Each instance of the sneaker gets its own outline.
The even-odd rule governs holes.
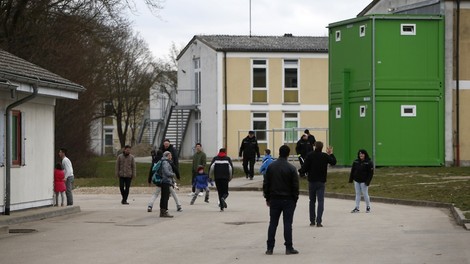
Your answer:
[[[318,224],[315,226],[319,227],[323,227],[324,226],[320,223],[316,223]]]
[[[152,207],[148,206],[147,211],[148,212],[152,212]]]
[[[224,207],[222,208],[227,208],[227,203],[225,202],[225,198],[221,198],[221,204],[222,202],[221,208]]]
[[[366,213],[370,213],[370,206],[367,206],[366,209]]]
[[[209,199],[205,199],[204,202],[209,203]]]
[[[179,205],[177,207],[177,212],[182,212],[182,207],[183,206]]]
[[[273,249],[267,249],[265,253],[267,255],[273,255]]]
[[[198,196],[203,196],[205,194],[203,192],[199,192]]]
[[[195,194],[196,193],[192,192],[187,195],[189,196],[194,196]]]
[[[286,255],[297,254],[300,252],[298,251],[293,248],[291,249],[286,249],[286,254],[285,252]]]
[[[310,225],[311,226],[315,226],[315,222],[311,222]]]
[[[358,208],[354,208],[351,212],[352,213],[358,213],[360,210]]]

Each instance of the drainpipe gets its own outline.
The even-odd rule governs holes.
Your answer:
[[[6,145],[5,143],[6,149],[5,148],[6,156],[6,166],[5,164],[6,172],[5,198],[5,206],[4,215],[10,215],[10,205],[11,175],[11,164],[12,160],[11,153],[11,137],[12,139],[11,130],[11,113],[10,113],[13,108],[18,106],[26,102],[31,100],[37,96],[38,92],[38,86],[37,82],[32,85],[33,93],[7,106],[5,113],[6,117]]]
[[[376,28],[375,21],[376,23],[375,16],[373,16],[372,19],[372,144],[373,142],[372,151],[372,157],[374,168],[375,170],[376,164],[376,61],[375,32]]]
[[[460,91],[459,93],[460,87],[460,78],[459,74],[460,66],[459,54],[460,38],[460,0],[455,1],[457,2],[456,25],[456,80],[456,140],[455,138],[456,144],[456,159],[455,164],[458,168],[460,165],[460,136],[459,132],[460,128],[460,121],[459,123],[460,115],[460,102],[459,104],[460,99],[459,97]]]
[[[222,147],[226,148],[228,147],[227,144],[228,138],[227,140],[228,134],[228,106],[227,83],[227,53],[228,52],[224,51],[224,103],[225,107],[224,116],[224,146]]]

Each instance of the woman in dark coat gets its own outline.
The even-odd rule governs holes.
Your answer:
[[[356,213],[360,211],[359,208],[361,197],[361,191],[366,203],[366,213],[370,213],[370,199],[368,193],[368,187],[372,179],[374,171],[374,166],[366,150],[360,149],[357,155],[357,159],[353,162],[350,175],[349,182],[350,183],[354,182],[356,196],[355,200],[356,206],[350,213]]]

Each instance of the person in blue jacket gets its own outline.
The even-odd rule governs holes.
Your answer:
[[[200,164],[197,168],[197,174],[194,181],[194,185],[195,191],[192,198],[190,204],[193,205],[198,196],[198,193],[205,191],[205,198],[204,202],[209,203],[209,196],[210,190],[208,186],[209,184],[214,187],[214,184],[212,180],[204,171],[204,166]]]
[[[272,158],[270,149],[265,149],[265,154],[262,161],[262,164],[259,170],[260,174],[264,175],[262,176],[264,177],[266,173],[267,167],[273,162],[273,158]]]

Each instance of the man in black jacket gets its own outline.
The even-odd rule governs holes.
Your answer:
[[[159,149],[163,152],[168,151],[172,154],[172,160],[175,166],[179,168],[178,152],[177,151],[175,147],[171,144],[169,139],[167,138],[165,139],[164,139],[163,143],[160,147]]]
[[[250,178],[252,180],[254,176],[254,170],[255,158],[259,159],[260,155],[258,143],[254,131],[249,131],[249,132],[248,136],[244,138],[241,144],[239,152],[239,157],[243,157],[243,168],[246,175],[246,178]],[[249,169],[248,166],[248,162],[249,164]]]
[[[209,175],[214,177],[214,179],[218,193],[219,199],[219,204],[221,213],[227,206],[226,200],[229,194],[228,189],[229,182],[233,176],[233,166],[231,158],[227,156],[225,148],[220,148],[218,155],[213,158],[210,166]]]
[[[275,242],[275,236],[281,213],[283,214],[284,231],[284,235],[286,251],[286,255],[294,254],[298,254],[299,252],[293,248],[292,235],[292,225],[294,213],[299,194],[299,179],[296,168],[288,162],[287,158],[290,152],[290,148],[286,145],[284,145],[279,148],[279,158],[268,166],[263,183],[263,191],[267,206],[270,207],[270,221],[268,231],[267,248],[266,255],[272,255]]]
[[[316,141],[314,151],[308,154],[304,163],[299,171],[301,174],[308,173],[309,189],[309,208],[310,226],[315,226],[315,220],[317,227],[322,227],[322,217],[324,209],[324,200],[325,186],[327,175],[328,164],[332,165],[336,165],[336,159],[333,153],[333,149],[331,146],[326,148],[326,153],[322,153],[323,145],[322,141]],[[318,204],[317,213],[315,213],[315,207],[316,199],[318,199]]]

